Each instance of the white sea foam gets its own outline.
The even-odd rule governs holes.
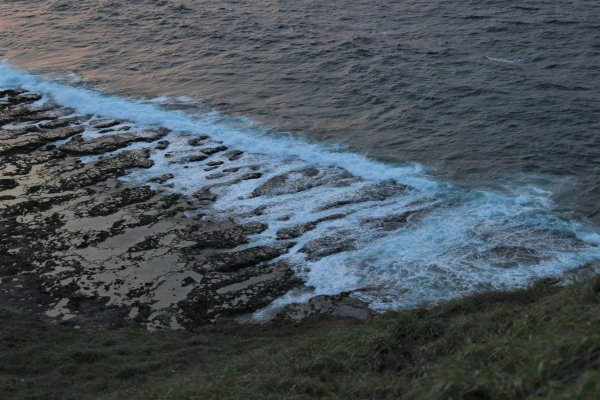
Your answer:
[[[420,166],[414,164],[398,167],[393,167],[371,160],[360,154],[336,151],[291,135],[275,138],[263,131],[254,124],[243,119],[230,120],[218,114],[200,115],[194,116],[180,111],[164,110],[157,106],[147,102],[106,95],[89,89],[64,85],[11,67],[8,62],[4,61],[0,65],[0,86],[22,88],[51,96],[57,103],[74,109],[83,114],[95,114],[119,119],[123,119],[147,125],[163,126],[177,132],[190,132],[210,135],[213,139],[221,141],[227,145],[243,149],[249,152],[265,154],[284,160],[297,158],[320,165],[344,168],[357,176],[379,180],[394,179],[415,185],[434,185],[434,182],[424,178]]]
[[[497,62],[509,64],[518,64],[523,62],[523,59],[517,58],[510,59],[504,58],[493,57],[489,56],[485,56],[485,57],[487,60]]]
[[[281,257],[295,267],[310,289],[285,295],[255,316],[260,318],[272,313],[273,309],[317,295],[353,291],[377,310],[416,306],[483,290],[520,286],[542,277],[558,275],[600,257],[600,235],[579,223],[560,219],[552,211],[551,194],[533,186],[508,187],[505,194],[483,191],[468,191],[432,180],[418,163],[394,166],[378,162],[359,154],[308,142],[298,136],[269,134],[258,125],[245,119],[234,119],[214,113],[195,115],[176,110],[165,110],[156,104],[106,95],[95,91],[50,81],[16,69],[5,63],[0,66],[0,87],[14,86],[49,95],[58,103],[75,108],[78,112],[136,122],[143,128],[163,126],[173,130],[166,138],[171,144],[164,150],[152,149],[153,167],[132,172],[124,179],[147,185],[151,178],[167,173],[173,174],[171,190],[191,194],[208,186],[219,198],[212,209],[223,217],[234,216],[238,222],[260,222],[269,225],[267,230],[254,236],[248,246],[274,243],[282,229],[303,227],[290,250]],[[186,157],[197,154],[198,148],[190,145],[187,140],[205,134],[212,137],[201,146],[208,147],[222,143],[245,153],[218,170],[206,170],[206,165],[186,161]],[[241,173],[261,172],[255,179],[240,180]],[[90,138],[103,134],[92,129],[85,134]],[[146,143],[136,143],[131,147],[153,147]],[[238,168],[233,173],[223,173],[224,168]],[[278,179],[277,185],[268,185],[274,177]],[[308,228],[305,224],[319,220]]]
[[[164,104],[168,105],[173,104],[177,105],[182,104],[199,104],[203,103],[202,100],[197,99],[187,96],[177,96],[173,97],[169,96],[161,96],[148,100],[149,103]]]

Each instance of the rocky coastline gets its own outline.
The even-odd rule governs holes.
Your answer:
[[[73,110],[43,100],[41,95],[18,89],[4,89],[0,94],[0,308],[83,329],[106,329],[135,324],[151,328],[188,329],[232,319],[256,311],[292,289],[302,287],[303,283],[291,266],[277,258],[291,247],[298,234],[293,229],[279,232],[277,241],[268,245],[251,245],[248,237],[268,229],[264,223],[241,224],[213,213],[211,207],[216,198],[209,186],[190,195],[169,192],[169,173],[155,178],[153,187],[130,184],[119,179],[132,171],[149,168],[154,164],[147,147],[135,146],[140,144],[168,150],[170,143],[165,139],[167,129],[142,129],[127,122],[76,114]],[[281,311],[276,318],[298,321],[318,314],[368,319],[373,315],[365,303],[342,294],[338,296],[321,296],[304,305],[295,305]],[[214,142],[207,135],[188,139],[199,151],[188,160],[223,175],[235,175],[231,184],[260,177],[260,172],[228,169],[227,164],[243,153]],[[89,129],[104,135],[85,140],[83,134]],[[317,243],[312,250],[314,254],[341,250],[327,250]],[[315,226],[300,226],[296,230],[310,230]],[[82,156],[92,158],[85,163],[80,160]]]

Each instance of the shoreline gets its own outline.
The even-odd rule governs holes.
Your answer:
[[[304,267],[283,256],[293,248],[311,262],[355,249],[360,231],[351,234],[345,229],[328,231],[327,226],[345,218],[344,206],[390,201],[407,194],[409,187],[393,182],[364,185],[341,200],[325,200],[325,216],[297,224],[285,213],[276,218],[254,218],[270,212],[264,206],[246,207],[233,213],[214,207],[223,187],[229,189],[255,182],[250,196],[237,201],[251,203],[258,198],[296,195],[320,186],[344,189],[357,181],[346,170],[307,168],[266,173],[262,165],[236,162],[246,156],[242,150],[228,147],[206,135],[170,136],[168,129],[79,114],[75,110],[51,103],[41,95],[18,89],[0,90],[0,176],[0,217],[3,221],[0,239],[0,306],[7,310],[34,315],[53,322],[84,329],[105,329],[138,324],[151,329],[193,329],[219,321],[252,322],[250,315],[259,310],[269,318],[299,322],[306,318],[327,316],[372,319],[375,314],[368,304],[349,290],[333,295],[302,295],[311,290],[301,276]],[[411,210],[362,218],[358,221],[377,235],[386,235],[425,217],[443,205],[417,201]],[[188,194],[173,190],[175,177],[171,172],[153,176],[142,185],[129,177],[152,168],[161,161],[185,170],[198,168],[206,175],[200,188]],[[502,261],[501,271],[545,260],[528,247],[500,246],[476,255]],[[584,245],[580,240],[549,231],[550,239],[578,248]],[[270,304],[285,295],[296,296],[301,302],[290,301],[274,307]],[[592,264],[585,263],[575,269],[598,271]],[[302,238],[326,225],[320,234]],[[153,158],[154,151],[163,152],[160,160]]]
[[[125,121],[94,119],[90,116],[74,114],[71,109],[51,104],[39,105],[42,96],[19,90],[4,90],[0,123],[13,129],[3,129],[0,141],[1,166],[0,215],[2,219],[0,305],[5,309],[37,316],[50,321],[85,329],[103,329],[132,324],[142,324],[149,328],[191,329],[223,318],[228,319],[254,312],[290,290],[304,285],[291,266],[276,259],[294,244],[289,240],[282,240],[271,245],[252,245],[249,237],[268,229],[263,223],[239,224],[212,211],[211,207],[217,197],[208,186],[190,196],[169,192],[169,174],[154,178],[155,187],[130,184],[119,179],[132,171],[152,167],[149,148],[130,149],[138,143],[162,149],[169,148],[166,129],[141,129]],[[193,162],[195,168],[218,169],[217,174],[231,174],[237,182],[259,178],[260,172],[236,174],[237,168],[227,169],[227,163],[240,157],[241,151],[229,149],[205,137],[189,137],[188,143],[198,150],[184,162]],[[368,319],[372,314],[365,303],[342,296],[332,296],[316,311],[288,312],[290,318],[300,319],[315,312],[351,314]],[[81,135],[91,128],[103,135],[85,141]],[[94,161],[84,164],[78,159],[82,156],[93,157]]]

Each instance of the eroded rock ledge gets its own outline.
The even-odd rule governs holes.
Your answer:
[[[130,324],[143,324],[149,327],[191,328],[257,310],[302,283],[288,264],[275,260],[293,244],[294,232],[281,232],[279,240],[272,245],[251,246],[249,237],[265,230],[268,226],[258,223],[238,224],[229,219],[217,218],[210,210],[216,197],[209,189],[187,197],[160,189],[126,185],[118,179],[132,170],[152,167],[149,149],[126,149],[134,142],[156,143],[157,148],[167,149],[170,142],[162,140],[168,131],[163,129],[132,133],[125,121],[95,120],[90,116],[74,115],[72,110],[47,103],[39,104],[41,96],[20,90],[0,90],[0,307],[16,312],[32,314],[68,325],[90,329],[104,329]],[[194,161],[206,161],[207,168],[221,168],[221,174],[236,172],[227,170],[226,164],[243,153],[221,145],[203,148]],[[86,141],[81,135],[89,129],[111,134]],[[261,174],[253,171],[242,174],[240,179],[254,179]],[[77,156],[95,156],[96,160],[83,164]],[[168,182],[172,177],[167,174],[154,180],[159,183]],[[288,319],[299,320],[301,312],[297,311]],[[193,145],[198,146],[208,137],[199,137]],[[298,230],[308,230],[313,226],[301,226]]]

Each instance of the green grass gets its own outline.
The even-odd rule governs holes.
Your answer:
[[[308,399],[312,398],[361,399],[600,399],[600,278],[564,288],[558,288],[549,283],[539,283],[525,290],[482,294],[449,303],[437,308],[391,313],[370,322],[320,320],[298,326],[274,326],[213,329],[200,332],[151,332],[135,329],[88,333],[64,329],[6,313],[0,313],[0,399]]]

